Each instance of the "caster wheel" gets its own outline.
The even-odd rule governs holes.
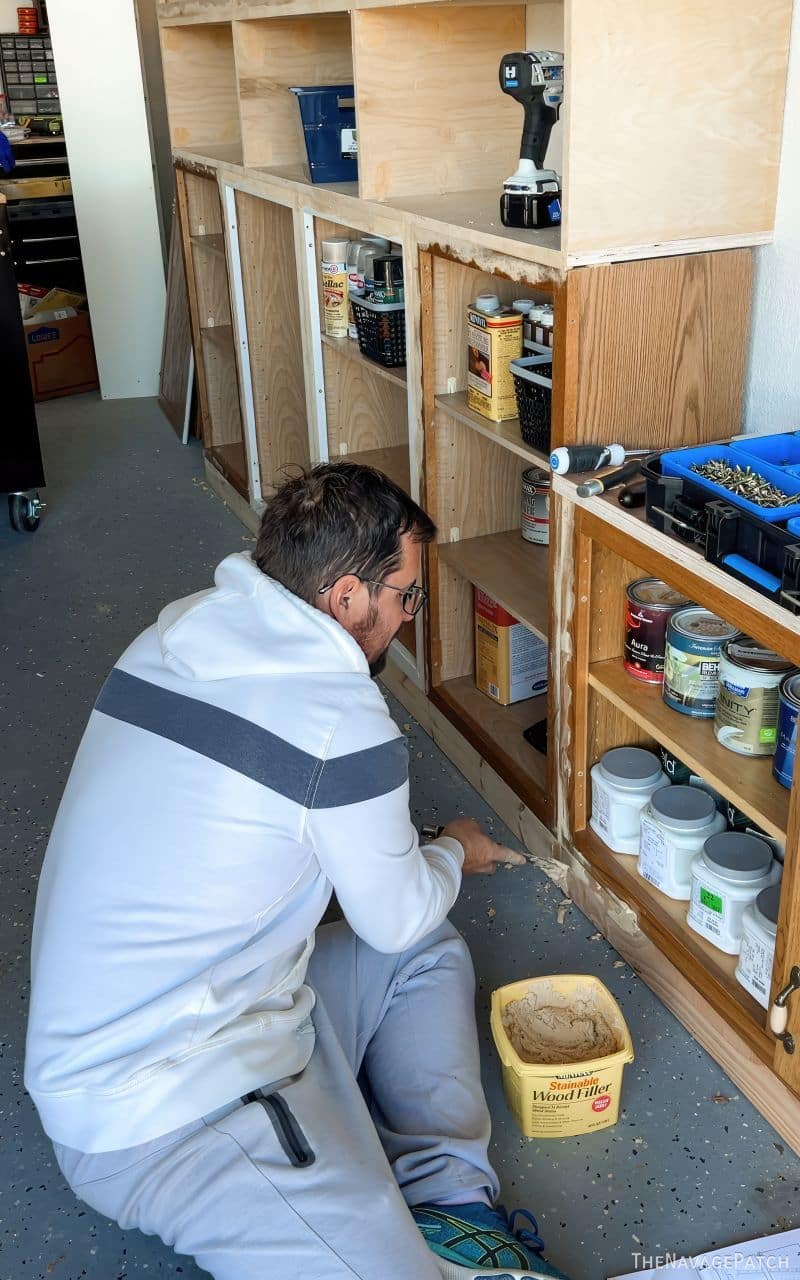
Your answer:
[[[8,496],[10,522],[13,529],[18,532],[33,532],[39,527],[41,514],[44,509],[45,504],[41,502],[37,493],[32,496],[24,493],[15,493]]]

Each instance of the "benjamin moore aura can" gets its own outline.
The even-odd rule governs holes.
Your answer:
[[[738,629],[702,607],[690,606],[676,611],[669,620],[667,634],[663,696],[665,703],[675,711],[697,718],[713,718],[719,685],[718,674],[721,645],[738,634]]]
[[[800,671],[786,675],[780,686],[779,713],[776,748],[773,763],[773,774],[777,781],[787,788],[791,788],[794,768],[798,725],[798,713],[800,709]]]
[[[663,682],[666,635],[669,618],[676,609],[689,603],[687,597],[657,578],[642,578],[629,583],[626,589],[626,624],[624,654],[624,667],[629,675],[648,683],[659,684]]]

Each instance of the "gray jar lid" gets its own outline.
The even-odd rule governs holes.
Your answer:
[[[755,881],[769,872],[772,864],[772,850],[766,842],[755,836],[739,832],[722,832],[710,837],[704,844],[703,855],[707,864],[725,878],[735,881]]]
[[[769,932],[776,935],[781,888],[780,884],[775,884],[764,889],[760,892],[753,905],[756,912],[762,918],[762,922]]]
[[[600,761],[601,771],[609,781],[622,788],[634,790],[658,782],[662,773],[660,762],[653,753],[640,748],[630,747],[619,747],[605,752]]]
[[[674,785],[661,788],[651,795],[650,803],[663,825],[671,829],[686,830],[708,825],[714,818],[717,812],[716,805],[712,797],[701,788],[684,785]]]

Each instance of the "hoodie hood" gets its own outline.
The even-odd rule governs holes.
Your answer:
[[[215,587],[169,604],[160,614],[156,628],[165,665],[183,678],[199,681],[212,681],[251,676],[271,676],[342,672],[370,674],[367,660],[358,643],[335,621],[259,571],[249,552],[228,555],[215,570]]]

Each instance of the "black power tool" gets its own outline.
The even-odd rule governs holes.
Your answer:
[[[563,52],[540,50],[508,53],[501,61],[499,75],[501,89],[523,105],[525,114],[518,170],[505,181],[500,203],[501,220],[505,226],[533,228],[557,225],[561,223],[561,188],[558,174],[543,167],[553,125],[558,119],[564,93]]]

